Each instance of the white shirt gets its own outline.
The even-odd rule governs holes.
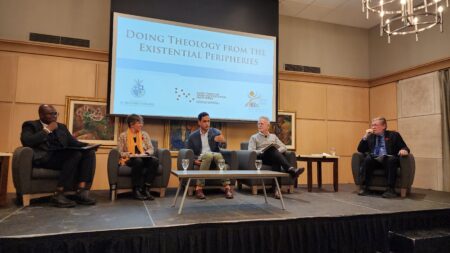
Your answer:
[[[208,140],[208,135],[209,129],[204,133],[203,134],[200,128],[200,134],[202,145],[202,149],[201,154],[205,154],[206,153],[211,152],[211,151]]]

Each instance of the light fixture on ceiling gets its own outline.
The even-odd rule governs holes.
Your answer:
[[[388,42],[390,44],[391,36],[398,35],[415,34],[417,42],[418,40],[418,34],[439,24],[441,33],[442,32],[443,18],[442,16],[443,8],[442,4],[443,0],[362,0],[362,11],[366,13],[366,18],[369,19],[369,12],[377,13],[380,17],[380,36],[383,36],[384,32],[388,37]],[[449,5],[449,0],[446,0],[447,8]]]

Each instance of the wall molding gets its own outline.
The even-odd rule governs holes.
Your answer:
[[[381,77],[375,78],[369,80],[369,86],[374,87],[393,82],[395,82],[413,77],[433,72],[443,69],[450,68],[450,57],[424,64],[413,67],[390,74]]]
[[[347,86],[358,87],[368,88],[369,84],[367,79],[361,79],[341,77],[321,75],[321,74],[306,73],[280,70],[278,76],[279,80],[288,81],[294,81],[303,82],[316,83],[327,84]]]
[[[109,56],[108,52],[104,51],[83,48],[71,46],[57,45],[50,44],[46,43],[30,42],[26,41],[20,41],[6,40],[0,39],[0,51],[8,52],[23,53],[38,55],[53,56],[77,59],[98,61],[105,62],[109,61]]]

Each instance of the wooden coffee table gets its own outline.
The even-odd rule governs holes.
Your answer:
[[[226,170],[222,171],[214,170],[185,170],[172,170],[171,173],[176,176],[179,180],[179,185],[173,202],[172,207],[175,207],[180,191],[183,186],[183,183],[187,180],[183,195],[179,209],[178,214],[181,214],[184,203],[190,183],[192,179],[260,179],[262,183],[265,201],[265,203],[268,203],[266,189],[265,191],[264,179],[275,179],[276,187],[280,194],[280,198],[282,209],[285,210],[284,202],[283,199],[277,178],[280,177],[286,177],[290,174],[280,172],[264,170],[259,171],[255,170]]]

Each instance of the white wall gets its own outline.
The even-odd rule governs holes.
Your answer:
[[[0,0],[0,38],[11,40],[28,41],[30,32],[61,36],[78,38],[90,40],[90,48],[107,51],[109,46],[109,30],[110,0]]]
[[[450,9],[446,9],[444,13],[444,32],[440,34],[438,26],[419,34],[419,40],[417,43],[414,35],[400,36],[391,37],[391,43],[388,45],[386,36],[382,37],[379,36],[379,27],[371,28],[369,34],[369,58],[370,78],[374,78],[379,77],[413,67],[450,57]]]
[[[284,63],[320,67],[323,75],[369,79],[369,69],[368,30],[363,29],[307,20],[284,16],[280,16],[279,31],[279,69],[283,69]]]

